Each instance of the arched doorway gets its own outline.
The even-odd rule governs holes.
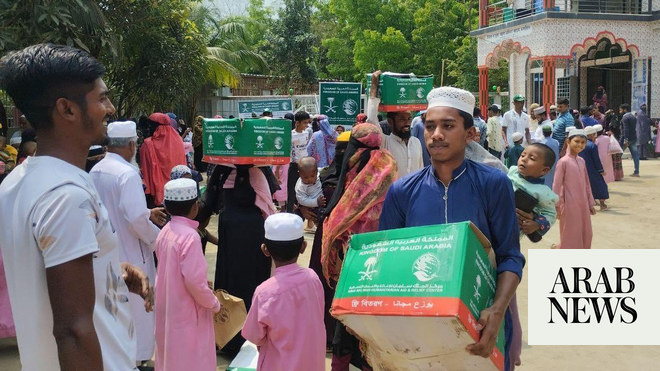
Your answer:
[[[607,94],[607,107],[603,111],[609,108],[614,108],[619,107],[622,103],[631,103],[631,96],[632,60],[633,56],[630,50],[624,50],[620,44],[611,42],[609,38],[603,38],[594,45],[587,49],[586,53],[579,58],[580,75],[579,84],[581,95],[581,100],[582,105],[591,105],[593,102],[592,98],[596,94],[598,87],[603,86]]]
[[[648,103],[648,95],[650,91],[650,73],[649,58],[640,58],[640,50],[635,44],[629,43],[624,38],[616,38],[610,31],[601,31],[594,37],[587,38],[580,44],[575,44],[571,49],[571,59],[576,68],[577,81],[579,102],[580,106],[591,105],[596,91],[599,86],[603,86],[608,94],[608,101],[607,108],[617,109],[621,103],[630,103],[635,111],[643,103]]]
[[[480,104],[482,111],[491,103],[501,102],[503,110],[507,110],[513,95],[518,94],[525,95],[526,91],[526,78],[527,62],[531,54],[529,47],[523,47],[521,43],[509,39],[496,46],[491,53],[486,56],[485,64],[479,67],[480,73]],[[499,95],[492,91],[493,86],[500,86],[500,91],[508,93]]]

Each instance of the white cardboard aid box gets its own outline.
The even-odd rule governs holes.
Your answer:
[[[502,371],[504,367],[504,332],[501,326],[494,350],[488,359],[468,354],[465,349],[467,345],[478,341],[480,334],[476,327],[481,311],[492,305],[495,291],[496,273],[490,245],[485,237],[471,222],[408,228],[353,235],[344,263],[332,305],[332,314],[359,336],[367,344],[366,357],[376,371]]]

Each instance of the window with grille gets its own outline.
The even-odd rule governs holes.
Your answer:
[[[569,100],[570,102],[570,77],[562,77],[557,79],[557,92],[556,97],[561,98],[565,98]]]
[[[532,98],[533,98],[532,102],[542,102],[543,98],[543,74],[541,73],[533,73],[531,74],[532,82]]]

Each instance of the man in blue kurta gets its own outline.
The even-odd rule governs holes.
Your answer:
[[[602,125],[598,124],[593,126],[587,127],[584,130],[588,140],[585,149],[578,154],[585,160],[585,164],[590,185],[592,192],[593,198],[599,202],[601,210],[606,210],[607,206],[604,201],[610,198],[607,184],[604,178],[605,171],[601,162],[597,145],[594,143],[598,132],[602,131]]]
[[[493,349],[499,327],[505,318],[506,349],[505,370],[509,367],[508,351],[511,334],[511,318],[507,309],[520,281],[525,260],[520,250],[519,231],[512,186],[505,173],[491,167],[465,159],[465,148],[475,135],[472,115],[475,99],[470,92],[450,87],[442,87],[432,90],[427,97],[429,104],[424,123],[424,137],[431,159],[431,165],[400,179],[392,185],[387,194],[380,219],[379,229],[383,230],[408,227],[471,221],[482,231],[492,244],[496,257],[498,278],[494,304],[482,312],[478,322],[483,327],[482,336],[478,342],[467,347],[467,351],[474,355],[488,357]]]

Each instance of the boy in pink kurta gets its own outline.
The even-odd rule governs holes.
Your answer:
[[[324,293],[320,280],[314,271],[297,265],[298,255],[304,252],[306,245],[303,236],[303,221],[298,215],[285,213],[270,215],[265,222],[265,242],[262,246],[262,250],[266,256],[272,257],[276,268],[273,276],[257,287],[252,300],[252,304],[242,331],[242,336],[259,347],[258,371],[288,371],[292,370],[317,371],[325,371],[325,354]]]
[[[199,223],[191,219],[197,214],[197,186],[195,180],[184,178],[169,181],[165,186],[165,207],[172,216],[171,221],[161,230],[156,241],[156,255],[158,259],[157,275],[155,284],[156,342],[155,371],[216,371],[216,360],[213,315],[222,307],[207,283],[207,265],[201,249],[201,240],[196,230]]]
[[[577,155],[586,147],[586,137],[583,129],[573,129],[569,134],[567,154],[559,160],[556,166],[556,171],[553,184],[553,191],[558,195],[559,199],[556,204],[557,214],[560,223],[560,243],[557,248],[566,249],[590,249],[592,239],[592,229],[590,215],[595,215],[594,201],[584,159]]]

